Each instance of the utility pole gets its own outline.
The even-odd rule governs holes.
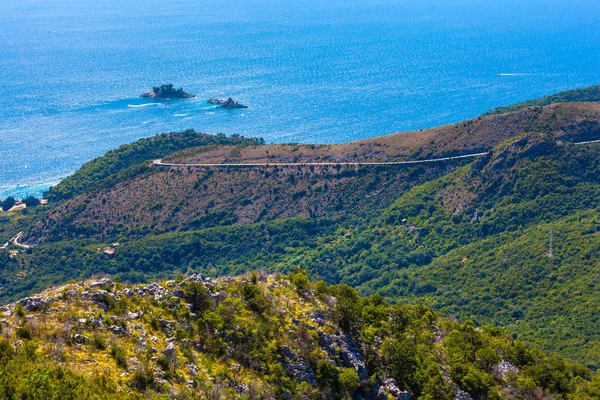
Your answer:
[[[549,237],[549,246],[547,255],[549,258],[553,258],[554,254],[553,253],[553,231],[551,231]]]

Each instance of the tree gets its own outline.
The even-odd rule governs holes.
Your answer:
[[[210,296],[206,288],[202,283],[196,282],[189,282],[187,286],[185,286],[184,291],[184,298],[186,302],[192,305],[192,311],[196,313],[201,313],[209,309],[211,305],[211,301]]]
[[[15,205],[16,201],[13,196],[9,196],[1,203],[2,207],[5,212],[9,210]]]
[[[324,388],[329,388],[333,391],[337,391],[339,382],[338,381],[339,372],[333,363],[327,360],[320,360],[317,362],[316,375],[317,380]]]
[[[417,366],[417,358],[416,349],[413,343],[411,343],[409,339],[399,334],[398,337],[393,339],[389,339],[384,343],[385,353],[391,368],[393,376],[401,386],[408,387],[414,380],[414,376]]]
[[[340,386],[344,392],[350,395],[354,393],[354,392],[360,385],[360,379],[356,371],[352,368],[342,368],[339,374],[339,382]]]
[[[28,207],[35,207],[39,205],[40,205],[40,200],[32,196],[28,196],[23,200],[24,204]]]
[[[338,287],[337,294],[337,298],[335,306],[335,310],[339,319],[340,327],[345,331],[351,333],[355,332],[360,329],[362,322],[362,308],[361,299],[358,293],[352,288],[345,284],[343,284]]]

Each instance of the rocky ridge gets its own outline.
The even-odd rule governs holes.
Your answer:
[[[160,393],[207,398],[344,398],[380,400],[395,399],[409,400],[418,398],[420,389],[393,372],[398,368],[390,357],[390,332],[373,330],[376,325],[388,323],[385,318],[370,328],[373,339],[365,340],[365,331],[361,334],[352,329],[343,329],[345,290],[303,283],[300,272],[287,279],[277,275],[255,274],[214,279],[198,274],[179,279],[128,286],[105,277],[88,281],[73,282],[65,286],[50,289],[37,296],[25,298],[2,307],[0,325],[4,336],[14,338],[16,351],[35,344],[38,354],[52,364],[81,373],[104,377],[116,383],[122,391],[133,387],[152,395]],[[436,347],[431,347],[430,357],[437,358],[441,399],[471,399],[470,388],[460,386],[447,371],[444,345],[451,334],[447,327],[439,328],[437,319],[430,315],[416,316],[423,311],[404,306],[403,312],[415,313],[417,332],[435,338]],[[490,378],[499,383],[492,393],[520,393],[510,382],[521,373],[518,367],[501,357],[489,367]],[[389,306],[375,300],[380,312]]]

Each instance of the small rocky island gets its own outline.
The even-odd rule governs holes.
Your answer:
[[[219,104],[219,108],[235,109],[244,108],[248,108],[248,106],[246,106],[234,100],[230,97],[226,100],[224,100],[215,98],[211,98],[207,100],[207,103],[212,104]]]
[[[167,85],[162,85],[158,87],[153,87],[152,91],[147,92],[140,95],[140,97],[145,98],[151,98],[174,99],[180,99],[193,98],[197,96],[186,92],[181,88],[175,89],[172,83]]]

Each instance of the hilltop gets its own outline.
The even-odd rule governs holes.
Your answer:
[[[598,399],[600,382],[584,367],[552,358],[507,337],[494,328],[477,329],[469,322],[462,324],[443,319],[424,306],[389,305],[379,295],[362,299],[348,286],[328,286],[321,282],[309,283],[303,270],[286,277],[256,273],[236,278],[226,277],[215,280],[197,275],[143,285],[128,286],[106,278],[77,282],[54,288],[4,307],[0,345],[0,392],[7,398],[124,398],[293,399],[476,399],[553,398],[562,399]]]
[[[426,159],[487,151],[507,139],[528,132],[550,132],[559,140],[582,141],[600,138],[600,103],[557,104],[542,108],[533,108],[504,115],[483,117],[467,122],[424,131],[401,133],[368,140],[337,145],[266,145],[254,139],[216,137],[188,132],[182,136],[168,135],[125,146],[85,165],[81,170],[49,191],[48,198],[55,200],[73,198],[58,207],[27,233],[27,241],[31,243],[81,237],[90,237],[118,239],[121,234],[130,238],[155,233],[249,223],[288,217],[330,217],[350,211],[362,214],[389,206],[397,197],[412,187],[439,177],[465,164],[469,160],[457,160],[441,163],[400,167],[355,166],[251,168],[252,169],[185,167],[168,168],[153,166],[150,161],[156,158],[175,163],[234,163],[377,162]]]

